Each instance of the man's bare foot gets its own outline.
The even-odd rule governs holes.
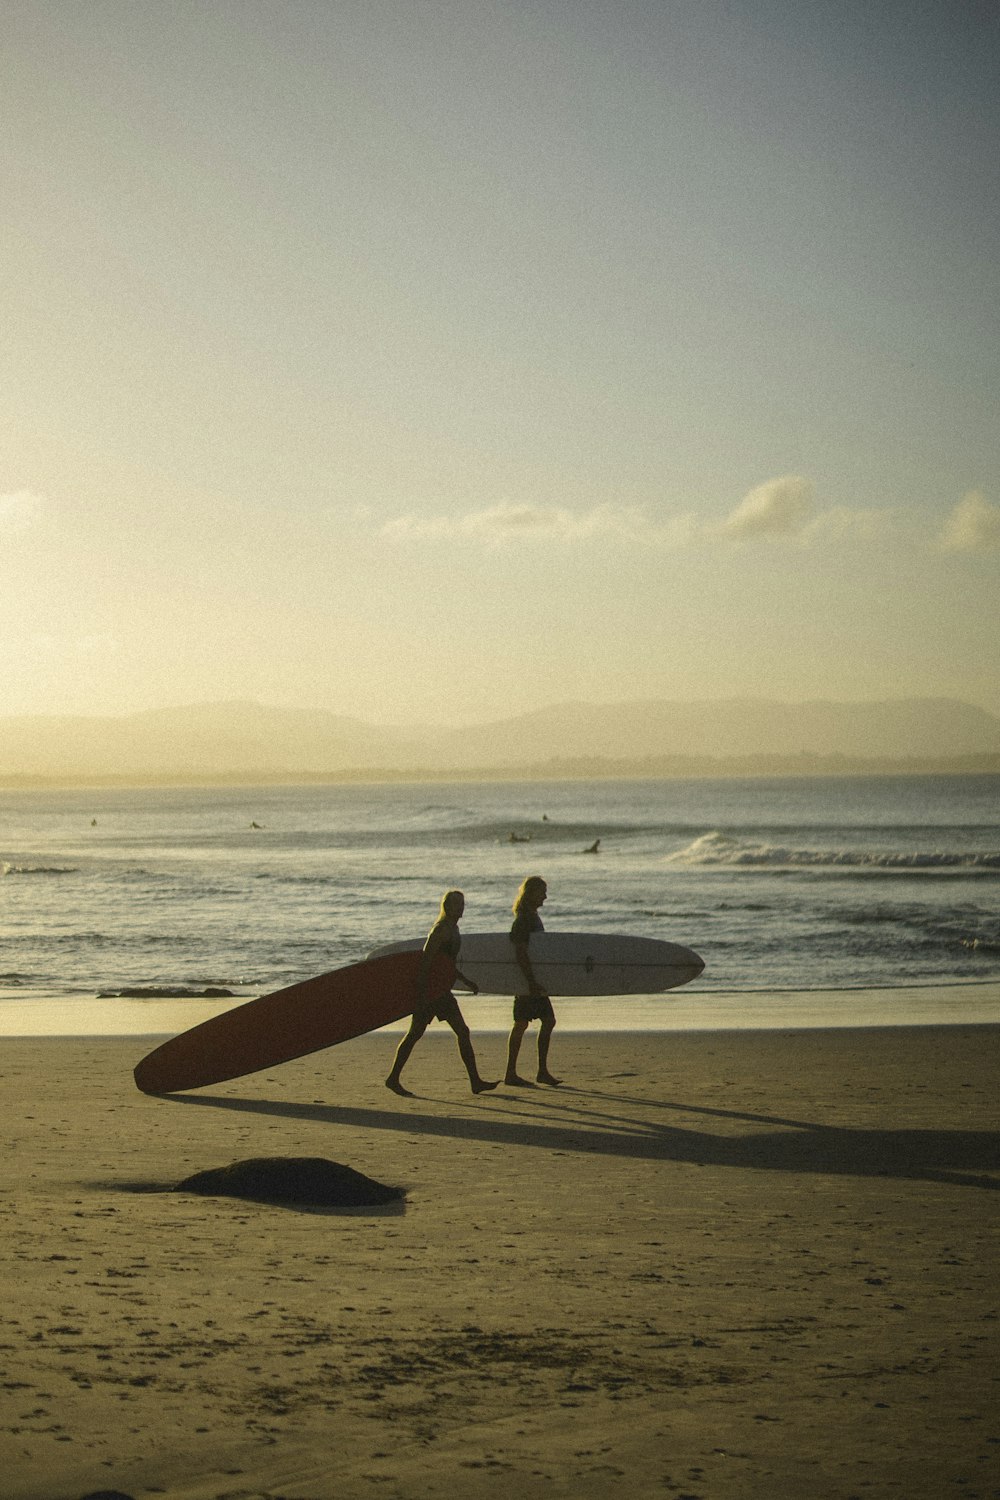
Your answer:
[[[480,1079],[472,1083],[472,1093],[477,1094],[497,1088],[499,1081],[487,1081]]]
[[[400,1081],[390,1078],[385,1079],[385,1086],[394,1093],[402,1097],[410,1098],[415,1096],[410,1091],[403,1087]]]
[[[539,1072],[537,1075],[537,1082],[543,1084],[551,1086],[559,1086],[563,1081],[559,1078],[555,1077],[547,1072]]]
[[[515,1086],[529,1088],[533,1088],[535,1084],[515,1074],[506,1076],[503,1081],[506,1086]]]

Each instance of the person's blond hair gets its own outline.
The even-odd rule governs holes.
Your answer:
[[[452,914],[449,908],[453,906],[458,898],[464,900],[464,893],[460,890],[449,890],[444,895],[442,899],[438,920],[450,919]]]
[[[528,877],[523,881],[513,904],[512,910],[514,915],[519,915],[522,908],[528,898],[547,888],[547,883],[542,877],[534,875]]]

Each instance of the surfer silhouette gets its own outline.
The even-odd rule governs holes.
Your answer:
[[[556,1087],[562,1080],[553,1076],[548,1068],[548,1055],[551,1038],[556,1022],[551,1000],[538,983],[532,968],[529,947],[531,934],[544,930],[539,912],[547,897],[547,884],[540,876],[529,876],[523,881],[513,905],[514,920],[510,930],[510,940],[514,947],[515,958],[527,981],[527,991],[514,997],[513,1008],[513,1025],[509,1035],[506,1071],[504,1081],[507,1085],[531,1087],[530,1081],[519,1076],[517,1065],[522,1040],[529,1024],[536,1019],[540,1022],[537,1044],[537,1082]]]
[[[461,942],[459,923],[464,912],[465,898],[460,890],[445,892],[438,917],[425,942],[417,982],[418,1003],[413,1013],[408,1031],[399,1044],[390,1073],[385,1081],[385,1086],[402,1097],[414,1097],[401,1083],[401,1073],[416,1044],[434,1019],[447,1023],[455,1033],[461,1058],[466,1068],[473,1093],[477,1094],[497,1088],[497,1081],[486,1081],[480,1076],[469,1029],[454,995],[449,991],[433,997],[427,996],[427,973],[432,959],[439,953],[446,953],[457,963]],[[478,986],[456,967],[456,975],[474,994],[478,993]]]

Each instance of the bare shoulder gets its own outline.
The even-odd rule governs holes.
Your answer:
[[[453,923],[443,917],[436,922],[428,934],[423,951],[430,954],[436,953],[451,941],[453,930]]]

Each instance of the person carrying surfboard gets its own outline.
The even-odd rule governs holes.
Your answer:
[[[531,1083],[517,1074],[517,1063],[522,1040],[529,1024],[536,1019],[540,1024],[537,1045],[538,1063],[536,1081],[555,1087],[563,1081],[553,1076],[547,1066],[550,1041],[556,1022],[551,999],[538,984],[532,968],[529,947],[531,935],[544,929],[539,912],[547,897],[547,884],[540,876],[529,876],[523,881],[513,905],[514,920],[510,930],[510,940],[514,947],[515,958],[527,981],[527,991],[513,998],[513,1025],[509,1035],[505,1084],[531,1088]]]
[[[401,1083],[402,1070],[416,1044],[434,1019],[448,1023],[456,1035],[460,1055],[468,1073],[472,1091],[476,1094],[497,1088],[499,1081],[486,1081],[480,1076],[469,1029],[454,994],[449,991],[433,997],[427,995],[427,975],[432,959],[444,951],[456,964],[455,975],[476,995],[478,986],[456,968],[461,943],[459,924],[465,908],[464,894],[457,890],[445,892],[438,917],[425,942],[417,982],[417,1000],[408,1031],[399,1044],[391,1070],[384,1085],[401,1097],[414,1097]]]

